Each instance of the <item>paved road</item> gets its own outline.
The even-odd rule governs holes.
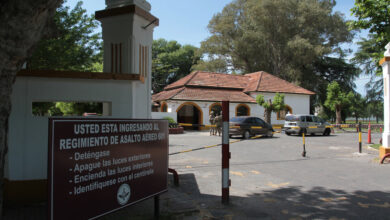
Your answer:
[[[230,139],[236,143],[231,144],[230,178],[232,182],[230,190],[231,196],[230,205],[221,205],[221,147],[219,146],[169,156],[169,167],[177,170],[180,175],[180,187],[175,187],[170,184],[169,191],[161,196],[161,219],[184,219],[188,220],[231,219],[333,219],[390,219],[390,164],[378,165],[378,150],[368,149],[364,143],[363,154],[358,154],[358,137],[356,133],[339,133],[329,137],[315,136],[306,137],[307,157],[302,158],[302,138],[295,136],[287,136],[283,134],[276,134],[274,138],[263,138],[250,140]],[[180,152],[221,143],[221,137],[211,137],[205,132],[191,132],[181,135],[170,135],[170,153]],[[145,219],[153,219],[153,199],[148,199],[135,205],[103,217],[102,220]],[[46,204],[38,204],[31,206],[6,207],[3,219],[9,220],[20,219],[46,219]],[[372,140],[377,143],[379,139],[379,134],[373,134]],[[368,139],[364,133],[363,140]],[[173,181],[171,175],[168,180]]]
[[[220,204],[221,184],[221,146],[185,153],[170,156],[170,167],[176,169],[181,176],[181,189],[197,200],[210,218],[255,219],[263,218],[268,219],[390,219],[390,165],[378,165],[378,150],[367,148],[363,142],[363,154],[358,154],[358,137],[356,133],[338,133],[328,137],[318,136],[308,136],[306,140],[307,158],[302,157],[302,137],[278,134],[273,138],[263,138],[251,140],[246,140],[231,144],[230,149],[232,156],[230,163],[231,193],[231,205],[227,207]],[[182,135],[170,135],[170,153],[221,143],[221,137],[210,137],[206,132],[195,132]],[[373,142],[379,142],[380,134],[372,134]],[[366,134],[363,134],[363,141],[367,140]],[[240,139],[231,139],[232,142]]]

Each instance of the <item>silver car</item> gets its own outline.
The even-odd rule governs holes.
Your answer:
[[[285,121],[283,129],[283,132],[288,135],[295,134],[302,135],[304,132],[305,136],[307,134],[315,135],[316,134],[321,134],[325,136],[326,136],[330,135],[332,127],[329,123],[319,117],[312,115],[286,115]]]

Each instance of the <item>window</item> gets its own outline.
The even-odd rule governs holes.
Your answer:
[[[306,116],[306,122],[313,122],[312,116]]]
[[[167,106],[168,108],[167,103],[163,102],[165,103],[162,103],[161,108],[161,112],[167,112],[167,108],[168,110]]]
[[[255,118],[256,124],[262,127],[265,127],[264,121],[258,118]]]
[[[287,115],[285,119],[287,121],[299,121],[300,120],[298,116],[292,115]]]
[[[250,110],[249,106],[248,106],[245,104],[239,104],[236,108],[236,116],[249,116],[250,114]]]
[[[32,114],[35,116],[87,116],[91,115],[102,116],[111,116],[111,103],[107,102],[62,102],[54,101],[52,102],[32,102]]]

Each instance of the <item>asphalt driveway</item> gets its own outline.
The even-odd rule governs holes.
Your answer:
[[[177,170],[181,176],[181,189],[195,199],[207,211],[210,218],[255,219],[265,218],[270,219],[390,219],[390,165],[378,165],[378,151],[368,147],[363,143],[363,154],[358,154],[358,135],[354,133],[343,133],[333,134],[329,137],[319,136],[307,136],[306,141],[307,158],[302,158],[302,138],[295,136],[287,136],[283,134],[276,134],[274,138],[263,138],[248,140],[230,139],[237,142],[230,145],[232,157],[230,161],[230,177],[232,184],[230,189],[231,201],[230,206],[224,206],[220,205],[221,185],[221,147],[219,146],[193,151],[188,150],[220,143],[221,137],[211,137],[205,132],[192,132],[181,135],[170,135],[170,153],[186,151],[188,152],[171,155],[169,167]],[[372,141],[379,143],[380,134],[372,134]],[[363,141],[367,140],[366,134],[363,134]]]
[[[160,219],[212,220],[217,219],[255,219],[333,219],[390,219],[390,164],[379,165],[378,151],[367,147],[363,143],[363,154],[358,153],[358,135],[354,133],[343,133],[333,134],[329,137],[317,136],[307,136],[306,141],[307,157],[302,158],[302,138],[295,136],[287,136],[283,134],[276,134],[274,138],[263,138],[247,140],[231,139],[230,149],[232,157],[230,161],[230,177],[231,181],[229,205],[221,205],[221,145],[221,137],[209,136],[207,132],[190,132],[180,135],[169,135],[170,148],[169,167],[176,169],[180,178],[180,187],[175,187],[172,183],[172,175],[168,176],[170,182],[168,192],[161,195],[161,214]],[[136,220],[153,219],[153,199],[147,199],[139,203],[103,217],[100,219],[119,220],[129,219]],[[47,219],[46,212],[46,203],[28,206],[5,207],[4,219]],[[379,143],[380,134],[372,134],[372,141]],[[363,141],[367,140],[367,134],[363,134]]]

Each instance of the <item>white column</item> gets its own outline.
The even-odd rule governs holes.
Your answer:
[[[390,148],[390,94],[389,96],[390,82],[390,43],[388,43],[385,48],[386,48],[386,52],[384,54],[385,59],[384,57],[383,63],[381,63],[383,71],[383,78],[384,98],[384,131],[382,135],[382,146],[385,148]]]
[[[151,81],[153,30],[159,25],[159,19],[150,14],[151,4],[144,0],[105,0],[107,6],[105,10],[97,11],[94,16],[102,23],[102,35],[104,43],[104,62],[103,66],[104,72],[119,74],[140,74],[140,80],[134,80],[129,83],[129,92],[131,95],[131,99],[125,102],[132,102],[129,111],[132,118],[151,118]]]

